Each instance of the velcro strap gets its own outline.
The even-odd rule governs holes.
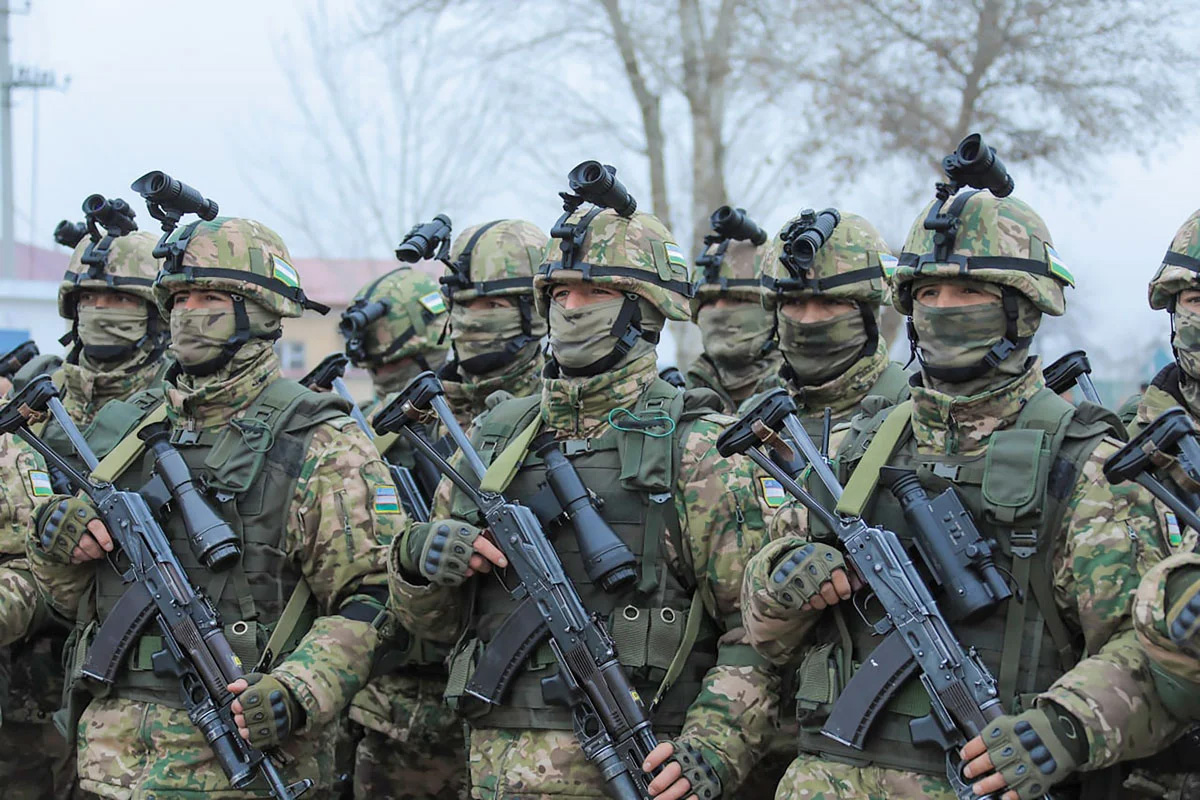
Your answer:
[[[886,465],[912,417],[913,403],[909,400],[896,406],[882,423],[846,484],[843,494],[836,507],[838,513],[860,518],[877,485],[881,468]]]

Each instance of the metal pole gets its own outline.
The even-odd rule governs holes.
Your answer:
[[[10,9],[7,1],[0,8],[0,95],[0,181],[3,185],[0,189],[0,278],[15,278],[14,197],[12,122],[11,90],[12,86],[12,72],[10,48]]]

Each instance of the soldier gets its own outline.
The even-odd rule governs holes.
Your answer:
[[[729,420],[704,405],[711,393],[684,393],[657,377],[655,344],[666,319],[690,319],[686,262],[667,228],[652,215],[590,208],[565,214],[555,227],[564,242],[550,242],[533,287],[538,313],[548,319],[551,360],[540,394],[503,402],[475,424],[473,439],[486,461],[522,462],[505,492],[528,502],[545,474],[541,459],[525,451],[531,429],[552,430],[597,497],[601,514],[641,561],[637,587],[610,595],[589,580],[572,535],[551,538],[587,607],[607,617],[623,663],[639,692],[654,709],[655,726],[663,741],[644,767],[666,765],[650,787],[660,798],[709,797],[737,786],[752,769],[771,724],[777,680],[743,640],[737,594],[744,558],[761,540],[767,506],[750,464],[739,457],[723,460],[715,452],[715,438]],[[477,529],[478,514],[443,481],[430,525],[415,525],[388,555],[393,607],[409,629],[448,643],[461,639],[451,660],[447,697],[468,720],[472,797],[605,797],[600,773],[586,760],[574,736],[569,711],[545,704],[539,681],[553,673],[554,658],[544,644],[517,670],[504,705],[486,708],[462,691],[475,662],[514,605],[505,587],[504,557]],[[422,555],[449,534],[476,551],[465,571]],[[500,579],[470,575],[494,570]]]
[[[964,775],[976,794],[994,792],[1006,799],[1039,797],[1063,781],[1084,783],[1082,797],[1102,797],[1120,783],[1105,774],[1074,776],[1155,751],[1177,730],[1155,693],[1130,627],[1131,596],[1146,566],[1158,558],[1159,529],[1151,497],[1135,487],[1112,489],[1103,478],[1102,463],[1117,449],[1111,416],[1092,405],[1075,408],[1045,387],[1038,360],[1027,355],[1043,314],[1061,315],[1065,309],[1064,286],[1072,284],[1041,218],[1021,200],[976,191],[938,200],[912,227],[892,285],[894,306],[909,317],[909,334],[921,365],[908,401],[857,421],[839,449],[841,478],[854,474],[838,507],[898,533],[907,544],[915,534],[890,491],[879,491],[882,464],[913,471],[930,497],[952,487],[993,549],[996,567],[1012,576],[1012,598],[981,615],[952,623],[959,640],[976,650],[997,680],[1004,713],[963,749]],[[941,749],[914,745],[908,722],[929,712],[928,698],[916,677],[909,678],[882,710],[858,751],[818,733],[858,664],[867,663],[879,640],[862,616],[844,605],[853,588],[840,550],[814,530],[804,537],[792,529],[772,541],[748,565],[743,597],[749,636],[760,653],[780,663],[797,657],[799,667],[800,751],[775,795],[779,800],[814,796],[954,799]],[[772,572],[793,557],[798,568]]]
[[[61,698],[60,660],[63,634],[46,635],[46,607],[40,603],[25,555],[28,522],[52,493],[50,479],[39,456],[16,438],[0,435],[0,508],[0,783],[5,797],[20,800],[70,797],[74,777],[73,752],[49,721]]]
[[[1129,398],[1118,412],[1133,436],[1170,407],[1181,406],[1200,424],[1200,273],[1200,210],[1196,210],[1179,228],[1149,288],[1149,302],[1152,309],[1169,311],[1172,332],[1171,343],[1176,360],[1162,369],[1142,395]]]
[[[127,437],[93,472],[132,490],[145,485],[154,463],[135,433],[161,420],[213,506],[240,535],[243,553],[233,568],[215,575],[198,562],[174,505],[162,512],[163,528],[193,582],[212,598],[248,677],[233,684],[235,721],[252,746],[286,754],[285,778],[311,777],[320,793],[333,779],[333,722],[367,678],[381,617],[384,546],[406,523],[385,467],[336,396],[314,393],[282,377],[272,344],[280,335],[282,318],[325,307],[306,299],[281,238],[252,220],[219,217],[179,227],[163,239],[169,251],[153,288],[160,307],[169,316],[177,368],[167,377],[166,402],[148,415],[127,420]],[[53,613],[81,625],[77,646],[67,659],[72,689],[68,729],[76,732],[81,789],[108,798],[167,796],[248,798],[256,792],[232,790],[205,740],[181,708],[179,682],[155,673],[150,660],[162,645],[153,625],[132,644],[130,661],[116,669],[114,685],[105,691],[79,674],[94,624],[105,622],[125,587],[106,559],[114,543],[86,499],[57,496],[37,518],[29,543],[31,569]]]
[[[399,641],[382,649],[370,684],[356,695],[349,710],[350,719],[358,726],[353,785],[355,797],[424,798],[466,797],[466,759],[462,724],[441,700],[446,681],[445,661],[450,648],[415,637],[400,628]],[[355,305],[383,301],[388,305],[386,313],[366,327],[362,352],[348,342],[348,353],[358,365],[370,369],[376,397],[367,414],[383,406],[419,372],[438,367],[448,348],[439,338],[447,319],[446,307],[437,282],[425,273],[403,266],[372,282],[357,294]],[[404,437],[384,436],[375,440],[386,462],[412,470],[419,483],[426,471],[418,463],[417,455]],[[436,481],[426,487],[431,495]]]
[[[787,223],[762,254],[764,305],[772,312],[784,363],[781,374],[796,401],[800,416],[811,436],[819,440],[825,408],[829,408],[834,431],[845,427],[867,396],[880,396],[892,405],[908,397],[908,377],[901,366],[888,360],[886,343],[879,333],[880,307],[885,298],[885,271],[896,264],[883,238],[866,219],[844,211],[830,238],[807,263],[792,254],[790,245],[816,217],[808,210]]]
[[[461,425],[465,426],[488,407],[487,399],[495,392],[502,391],[513,397],[522,397],[538,392],[544,360],[539,350],[546,331],[546,320],[534,313],[532,280],[547,241],[545,233],[533,223],[510,218],[470,227],[456,237],[450,251],[449,274],[442,278],[443,293],[449,299],[451,358],[439,373],[449,403]]]
[[[99,413],[111,401],[121,403],[153,385],[162,375],[169,330],[153,298],[152,283],[161,262],[152,255],[156,240],[152,233],[114,229],[102,237],[93,224],[94,234],[81,240],[74,249],[58,293],[59,314],[72,324],[66,341],[73,344],[66,361],[52,375],[66,409],[80,429],[86,429],[99,452],[106,452],[123,432],[109,426]],[[20,698],[8,715],[13,737],[20,734],[22,726],[40,725],[43,733],[27,734],[16,748],[0,751],[0,759],[11,759],[14,769],[44,762],[28,750],[31,740],[51,745],[50,755],[62,767],[54,773],[61,797],[73,781],[73,761],[68,740],[50,730],[52,713],[59,708],[63,695],[62,652],[68,628],[42,618],[35,629],[13,648],[14,696]],[[62,455],[81,468],[82,464],[62,429],[53,420],[32,426]],[[55,362],[41,356],[26,364],[13,379],[18,388]],[[47,791],[43,772],[33,791]],[[145,395],[145,404],[157,404],[162,396]],[[29,593],[24,600],[33,612],[36,595]],[[23,536],[17,553],[23,553]]]
[[[691,301],[692,319],[700,328],[705,351],[687,369],[686,388],[710,388],[722,399],[722,411],[733,413],[742,401],[755,394],[783,385],[778,375],[782,361],[777,347],[772,316],[762,308],[765,293],[759,278],[765,234],[751,222],[757,234],[758,244],[751,238],[740,239],[728,238],[719,231],[706,237],[706,249],[696,262],[693,272],[694,295]]]

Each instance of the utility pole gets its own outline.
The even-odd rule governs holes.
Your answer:
[[[60,87],[55,72],[28,67],[13,68],[11,60],[10,17],[14,11],[7,0],[0,0],[0,174],[0,254],[0,279],[15,277],[15,218],[12,129],[12,102],[11,91],[15,88],[41,89],[52,88],[65,88],[65,83]],[[30,7],[27,3],[18,13],[27,13]]]

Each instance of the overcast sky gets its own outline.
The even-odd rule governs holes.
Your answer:
[[[81,199],[92,192],[123,196],[134,204],[143,230],[156,227],[128,187],[131,180],[149,169],[163,169],[194,185],[219,202],[223,213],[259,218],[277,229],[304,256],[301,234],[278,222],[246,183],[252,173],[251,154],[278,143],[280,151],[289,151],[296,127],[285,75],[275,55],[278,38],[298,33],[293,11],[304,0],[208,0],[201,4],[138,0],[109,1],[33,0],[29,15],[14,15],[10,25],[14,63],[53,69],[71,78],[67,93],[38,92],[36,199],[33,210],[33,93],[14,91],[17,236],[47,246],[55,223],[63,218],[79,219]],[[1113,154],[1081,185],[1055,185],[1016,173],[1017,192],[1044,215],[1060,252],[1080,282],[1077,307],[1088,309],[1094,360],[1119,366],[1128,345],[1167,336],[1166,316],[1148,311],[1145,287],[1176,228],[1200,203],[1200,127],[1199,123],[1146,162],[1128,153]],[[873,219],[896,247],[923,201],[892,201],[893,189],[868,176],[842,198],[782,197],[779,208],[764,220],[773,230],[801,206],[841,205]],[[550,228],[559,206],[552,191],[520,199],[511,194],[481,193],[475,208],[458,209],[469,220],[522,215]],[[636,193],[640,164],[621,173]]]

